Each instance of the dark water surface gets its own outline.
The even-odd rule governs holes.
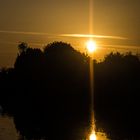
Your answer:
[[[24,140],[24,137],[20,136],[20,135],[16,129],[13,118],[8,116],[0,116],[0,140],[18,140],[22,139]],[[75,137],[80,137],[80,134],[82,137],[81,133],[86,133],[87,133],[85,128],[85,132],[83,131],[84,129],[82,129],[85,127],[83,122],[83,128],[80,128],[82,127],[76,128],[77,129],[71,131]],[[108,136],[103,132],[96,132],[96,135],[97,139],[95,140],[110,140],[106,137]],[[81,136],[81,140],[87,140],[87,138],[82,138]],[[56,130],[57,132],[57,127]],[[55,136],[55,131],[54,134]],[[44,139],[39,139],[42,140]]]

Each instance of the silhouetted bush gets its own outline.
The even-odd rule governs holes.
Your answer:
[[[6,87],[9,88],[8,93],[5,99],[6,103],[3,104],[4,108],[11,114],[14,116],[14,120],[16,125],[16,128],[20,131],[21,135],[25,136],[30,139],[31,138],[37,138],[46,137],[50,139],[78,139],[74,136],[74,132],[72,132],[76,127],[90,118],[89,105],[90,104],[89,99],[88,88],[89,84],[88,67],[88,58],[84,55],[73,49],[70,44],[65,43],[61,42],[56,42],[49,44],[45,47],[43,52],[39,49],[33,49],[29,47],[26,43],[19,44],[19,52],[16,59],[13,71],[13,78],[6,80]],[[88,127],[89,124],[87,120],[86,126]],[[6,74],[9,78],[10,74]],[[13,87],[11,89],[9,87]]]
[[[27,43],[20,43],[18,47],[19,51],[15,63],[14,68],[0,70],[0,86],[1,94],[0,103],[6,112],[14,117],[15,124],[21,135],[29,139],[36,138],[34,139],[44,138],[54,140],[58,139],[65,140],[80,140],[84,137],[86,137],[85,130],[89,131],[90,121],[90,109],[91,101],[90,97],[89,61],[89,57],[77,51],[69,44],[62,42],[54,42],[45,46],[44,50],[30,48]],[[139,57],[130,53],[125,54],[115,53],[111,53],[106,56],[102,62],[94,61],[94,101],[94,105],[96,124],[97,128],[104,128],[107,133],[110,134],[110,138],[114,140],[129,138],[139,139],[139,117],[140,94],[140,62]],[[80,136],[75,134],[80,132]],[[79,132],[77,128],[81,128]]]
[[[109,134],[113,133],[112,134],[112,139],[124,139],[128,137],[135,138],[134,136],[139,137],[138,135],[139,119],[139,115],[138,115],[140,95],[139,96],[140,90],[140,62],[138,57],[129,53],[125,54],[115,53],[111,53],[105,57],[104,61],[97,64],[96,63],[95,70],[95,109],[99,124],[103,125],[104,123],[104,126],[100,126],[106,128]]]

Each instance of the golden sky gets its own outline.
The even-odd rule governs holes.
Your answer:
[[[86,41],[88,37],[74,37],[69,35],[81,34],[85,35],[89,34],[89,19],[91,15],[92,17],[93,34],[99,36],[94,38],[99,46],[99,50],[96,52],[96,56],[98,59],[102,58],[104,54],[114,50],[139,52],[140,40],[140,7],[139,9],[140,1],[138,0],[93,0],[92,10],[93,14],[89,14],[89,0],[0,0],[0,66],[12,66],[14,62],[17,52],[17,47],[18,42],[23,41],[27,42],[32,47],[42,47],[49,42],[56,40],[60,41],[60,40],[68,42],[72,44],[77,49],[84,50],[85,41]],[[118,38],[109,38],[111,37],[120,37]],[[104,36],[110,36],[105,38]],[[68,36],[63,36],[67,34]]]

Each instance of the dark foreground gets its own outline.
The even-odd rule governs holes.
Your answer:
[[[56,42],[51,44],[50,44],[42,51],[39,49],[31,49],[24,43],[19,45],[19,53],[15,62],[14,68],[6,69],[1,70],[0,75],[0,97],[1,95],[0,102],[4,110],[4,114],[12,115],[17,130],[20,132],[20,135],[25,137],[29,140],[34,139],[39,139],[43,138],[49,140],[79,140],[86,139],[90,133],[91,121],[90,107],[91,103],[89,69],[89,57],[76,51],[68,44],[61,42]],[[96,131],[100,131],[99,129],[103,130],[111,140],[116,140],[132,139],[135,140],[140,139],[139,133],[140,115],[139,117],[140,95],[140,61],[138,56],[133,55],[130,53],[124,55],[117,53],[112,53],[105,57],[104,62],[98,62],[94,61],[94,110],[96,127]]]

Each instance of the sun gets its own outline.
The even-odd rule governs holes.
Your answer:
[[[97,47],[97,45],[95,41],[91,39],[86,42],[86,47],[89,53],[94,53],[92,52],[96,51]]]

